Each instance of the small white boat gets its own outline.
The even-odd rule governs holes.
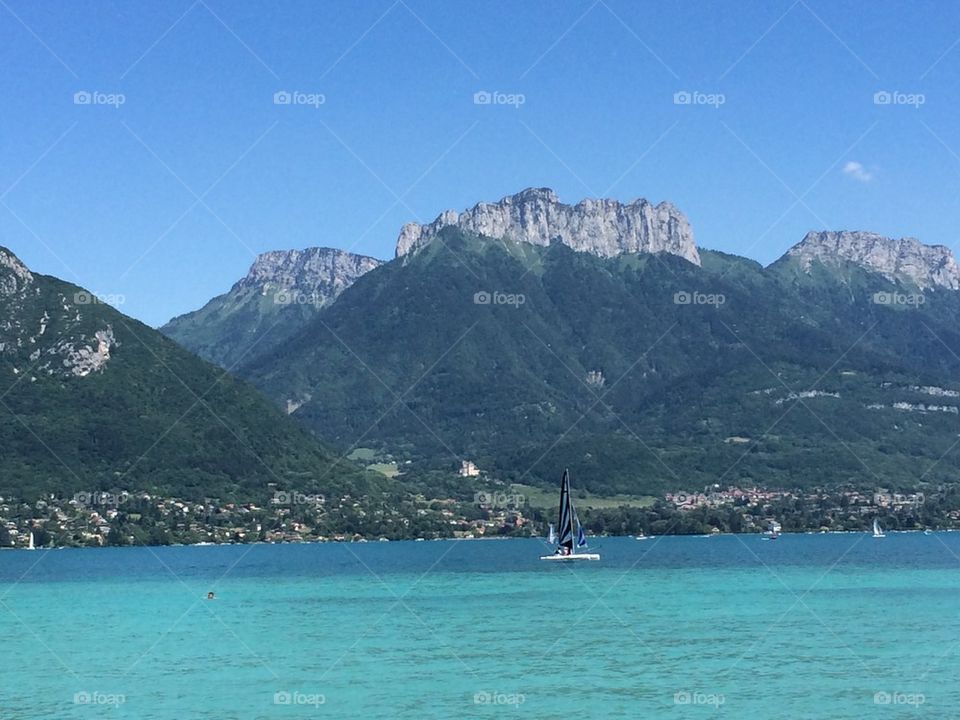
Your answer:
[[[639,535],[635,536],[635,540],[639,541],[648,540],[650,539],[650,537],[642,533]]]
[[[600,555],[595,553],[572,553],[567,555],[563,555],[557,554],[545,556],[541,556],[540,559],[544,561],[552,561],[561,562],[582,560],[595,561],[600,561]]]
[[[873,522],[873,537],[878,539],[886,537],[876,517]]]
[[[779,523],[774,520],[771,520],[766,531],[765,531],[763,540],[778,540],[782,527]]]
[[[600,560],[600,555],[595,553],[581,552],[574,552],[574,546],[578,550],[587,547],[587,540],[581,524],[572,503],[569,479],[569,471],[565,469],[561,482],[558,528],[559,534],[556,538],[557,548],[553,554],[539,557],[543,561],[564,562],[581,560],[596,561]],[[574,526],[576,526],[576,541],[574,537]],[[554,531],[553,525],[550,531]]]

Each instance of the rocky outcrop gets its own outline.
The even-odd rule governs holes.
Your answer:
[[[286,291],[313,294],[327,303],[336,297],[359,277],[382,264],[381,260],[330,248],[309,248],[304,250],[272,251],[259,255],[246,276],[236,284],[231,292],[254,288],[263,293]]]
[[[783,258],[799,262],[802,269],[807,273],[814,262],[833,265],[843,262],[852,262],[864,268],[881,274],[890,280],[908,282],[922,289],[943,287],[954,290],[960,289],[960,269],[951,250],[944,246],[927,246],[913,238],[892,239],[872,232],[852,231],[809,232],[802,241],[790,249]]]
[[[92,373],[102,371],[105,366],[110,359],[111,348],[117,345],[112,327],[108,326],[103,330],[96,332],[93,339],[84,343],[82,336],[80,342],[63,342],[51,350],[51,354],[58,354],[63,356],[62,365],[65,371],[76,377],[86,377]]]
[[[186,348],[206,359],[232,370],[241,362],[251,362],[260,354],[272,352],[289,338],[305,328],[320,309],[329,305],[359,278],[382,264],[380,260],[335,249],[316,247],[302,250],[272,251],[258,256],[246,276],[234,284],[230,291],[214,298],[198,310],[173,319],[160,330]]]
[[[0,295],[10,295],[20,292],[33,281],[33,276],[25,265],[13,254],[4,248],[0,246]]]
[[[469,232],[490,237],[542,245],[558,240],[576,250],[604,257],[611,257],[627,253],[671,253],[699,266],[700,260],[690,225],[685,216],[673,205],[665,202],[655,205],[641,198],[625,204],[609,199],[585,199],[574,205],[562,204],[553,191],[546,188],[525,190],[494,203],[481,203],[461,213],[451,210],[446,211],[430,224],[407,223],[401,230],[396,249],[398,257],[426,244],[445,227],[454,226]]]

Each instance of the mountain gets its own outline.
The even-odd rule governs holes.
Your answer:
[[[492,204],[481,203],[461,213],[451,210],[441,213],[435,221],[427,225],[408,223],[402,229],[397,242],[396,255],[402,256],[436,238],[444,227],[455,227],[472,234],[518,242],[547,245],[555,239],[576,250],[604,257],[612,257],[627,253],[668,253],[680,256],[697,265],[701,264],[689,223],[684,215],[670,203],[661,203],[655,206],[642,198],[626,204],[611,199],[585,199],[573,206],[561,203],[555,193],[547,188],[530,188]]]
[[[782,262],[797,262],[805,272],[809,272],[811,265],[815,262],[825,265],[853,264],[869,271],[878,273],[890,280],[914,285],[921,290],[943,288],[954,290],[960,289],[960,269],[951,251],[943,246],[927,246],[912,238],[896,240],[875,233],[858,231],[810,232],[803,240],[788,251]]]
[[[60,497],[117,489],[140,490],[189,499],[264,500],[276,489],[359,495],[376,490],[369,479],[349,464],[337,464],[334,455],[262,397],[254,388],[187,352],[160,333],[128,317],[81,288],[52,277],[32,273],[11,251],[0,247],[0,429],[0,496],[28,498],[54,493]]]
[[[214,298],[201,309],[173,319],[160,330],[184,347],[206,359],[227,368],[251,360],[269,349],[280,346],[358,278],[381,264],[377,259],[330,248],[309,248],[303,250],[277,251],[259,254],[246,276],[235,284],[229,292]]]
[[[717,482],[796,487],[831,485],[915,487],[919,483],[953,482],[960,469],[954,452],[960,408],[960,337],[955,326],[960,310],[956,263],[949,249],[853,231],[811,233],[771,266],[694,246],[689,225],[679,210],[667,204],[589,200],[566,206],[548,189],[533,189],[462,212],[447,211],[429,225],[406,224],[399,235],[396,259],[365,274],[278,346],[238,363],[236,372],[262,389],[304,426],[341,447],[370,447],[410,461],[407,482],[420,470],[451,470],[468,458],[499,479],[553,485],[557,467],[569,466],[586,490],[598,493],[659,493],[669,489],[693,489]]]
[[[916,286],[886,276],[869,263],[822,255],[802,269],[794,252],[768,268],[732,255],[701,250],[699,266],[672,253],[599,256],[563,244],[506,243],[447,226],[436,237],[359,279],[282,349],[241,368],[242,373],[309,428],[343,446],[383,447],[424,467],[453,468],[466,458],[504,480],[551,484],[559,467],[569,466],[587,491],[649,493],[702,487],[715,482],[797,487],[848,483],[872,487],[953,481],[960,470],[954,450],[960,401],[960,339],[956,327],[960,301],[953,290],[918,294]]]

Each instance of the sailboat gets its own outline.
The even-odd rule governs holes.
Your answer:
[[[768,525],[768,529],[764,534],[764,540],[777,540],[779,536],[781,529],[781,524],[772,519]]]
[[[31,531],[29,535],[28,547],[27,549],[31,550],[35,550],[35,544],[34,533]]]
[[[561,483],[559,511],[557,546],[555,553],[551,555],[541,556],[540,560],[551,561],[600,560],[600,555],[595,553],[575,552],[574,547],[578,550],[587,546],[586,537],[572,502],[570,490],[569,471],[565,469]],[[576,529],[576,539],[574,535],[574,525]]]
[[[873,538],[884,538],[885,534],[882,529],[879,523],[876,517],[873,522]]]
[[[556,543],[557,539],[555,528],[554,524],[549,524],[548,543],[552,545]]]

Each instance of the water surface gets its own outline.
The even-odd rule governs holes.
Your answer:
[[[0,694],[0,719],[50,718],[343,718],[576,717],[765,718],[960,717],[960,533],[891,533],[881,541],[865,535],[785,535],[775,542],[749,536],[596,539],[601,562],[566,565],[542,563],[543,542],[531,540],[0,551],[0,635],[4,639]]]

